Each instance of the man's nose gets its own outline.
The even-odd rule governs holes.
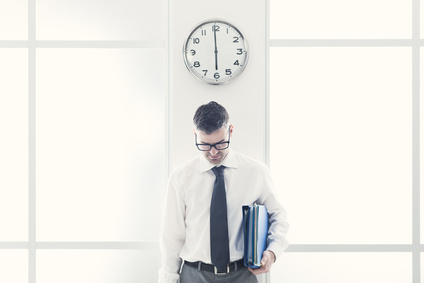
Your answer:
[[[212,146],[210,150],[210,154],[215,156],[216,154],[217,156],[218,150],[214,147]]]

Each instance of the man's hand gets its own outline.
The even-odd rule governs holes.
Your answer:
[[[270,272],[272,264],[275,262],[275,254],[271,251],[265,250],[262,256],[261,265],[261,267],[256,269],[253,269],[249,267],[249,269],[252,273],[256,275]]]

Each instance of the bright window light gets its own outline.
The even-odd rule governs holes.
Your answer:
[[[387,282],[387,283],[408,282],[412,282],[412,256],[408,253],[286,253],[274,265],[272,269],[271,276],[272,282],[296,283],[301,282],[326,283],[355,283],[359,282],[364,283]]]
[[[0,1],[0,40],[28,40],[28,0],[14,0],[12,1]]]
[[[270,167],[283,201],[288,209],[291,226],[289,238],[292,244],[410,244],[412,237],[411,211],[412,195],[412,174],[411,53],[410,48],[323,48],[274,48],[271,54],[271,148]]]
[[[109,49],[42,49],[37,52],[37,213],[37,239],[41,241],[155,241],[159,230],[157,217],[146,217],[146,211],[157,211],[161,192],[165,184],[165,165],[164,62],[163,50]]]
[[[134,0],[102,0],[101,2],[94,0],[37,0],[37,39],[46,40],[163,40],[164,36],[164,1]]]
[[[157,273],[152,271],[159,265],[159,253],[155,250],[52,250],[40,250],[37,254],[37,282],[50,283],[72,283],[76,282],[83,283],[91,283],[95,282],[110,283],[123,282],[128,283],[151,282],[157,281]]]
[[[0,135],[0,232],[0,241],[26,241],[28,238],[28,82],[28,72],[27,51],[23,49],[0,49]]]
[[[0,249],[0,264],[1,268],[0,277],[0,282],[15,283],[28,283],[28,250],[10,250]]]
[[[412,22],[412,1],[396,0],[323,0],[319,1],[311,0],[270,0],[271,39],[372,39],[411,38],[412,34],[411,24]]]

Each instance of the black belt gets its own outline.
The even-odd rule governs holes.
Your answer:
[[[199,261],[195,262],[192,262],[184,261],[184,264],[191,267],[204,271],[210,272],[216,274],[225,274],[236,271],[240,269],[245,267],[243,263],[243,259],[240,260],[232,262],[230,262],[224,270],[219,270],[213,265],[204,263]]]

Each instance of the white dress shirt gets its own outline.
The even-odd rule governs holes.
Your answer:
[[[162,266],[159,272],[159,283],[177,283],[179,278],[179,271],[183,260],[193,262],[200,261],[211,264],[210,243],[210,205],[215,176],[211,170],[215,165],[211,164],[201,153],[200,156],[192,159],[175,169],[169,178],[163,214],[160,239]],[[288,229],[288,224],[286,220],[286,212],[277,199],[267,165],[230,150],[228,154],[221,164],[225,166],[224,173],[225,186],[226,190],[230,254],[230,261],[242,260],[244,252],[242,222],[242,206],[256,203],[265,205],[269,213],[269,219],[270,223],[267,249],[273,251],[277,259],[287,247],[288,243],[285,237]]]

